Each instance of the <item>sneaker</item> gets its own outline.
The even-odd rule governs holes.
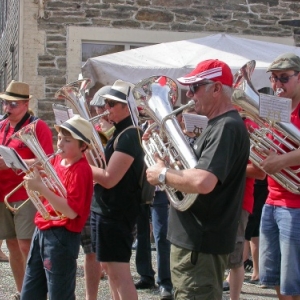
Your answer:
[[[17,292],[11,296],[11,299],[14,300],[20,300],[21,298],[20,299],[20,294],[21,293]]]
[[[229,291],[230,290],[230,286],[228,281],[224,280],[226,281],[223,281],[223,291]]]
[[[244,267],[245,271],[250,272],[252,271],[253,267],[253,261],[249,259],[248,259],[244,261]]]

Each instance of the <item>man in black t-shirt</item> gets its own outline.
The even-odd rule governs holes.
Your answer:
[[[178,79],[181,84],[189,86],[187,96],[195,101],[195,110],[197,114],[208,116],[208,126],[194,144],[194,152],[198,159],[197,165],[192,169],[178,171],[166,168],[164,161],[157,157],[156,164],[147,170],[147,178],[151,184],[164,184],[186,193],[195,193],[200,194],[190,208],[184,211],[179,211],[172,207],[170,211],[168,231],[168,238],[171,243],[171,270],[175,299],[221,299],[223,278],[227,262],[227,255],[233,251],[243,197],[245,181],[246,167],[249,156],[249,140],[246,128],[240,116],[231,103],[233,77],[229,66],[220,60],[207,60],[198,64],[196,68],[189,74]]]

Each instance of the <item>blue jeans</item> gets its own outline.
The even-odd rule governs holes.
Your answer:
[[[167,233],[169,210],[169,202],[165,192],[157,191],[155,194],[154,201],[151,210],[153,234],[155,240],[157,255],[157,284],[168,289],[172,289],[170,266],[170,242],[166,239]],[[137,271],[140,275],[142,280],[153,282],[155,273],[152,268],[151,257],[150,231],[149,226],[149,206],[143,204],[143,213],[139,216],[137,225],[138,235],[137,237],[138,241],[136,255],[137,258],[136,263]]]
[[[282,295],[300,295],[300,209],[296,209],[274,206],[265,204],[263,208],[261,221],[260,236],[259,261],[259,276],[261,283],[270,286],[280,286],[280,291]]]
[[[36,228],[32,241],[27,263],[21,296],[21,300],[46,300],[48,295],[50,300],[62,299],[67,300],[75,299],[76,274],[77,266],[77,261],[80,245],[80,233],[71,232],[62,227],[53,227],[47,230],[40,230]]]

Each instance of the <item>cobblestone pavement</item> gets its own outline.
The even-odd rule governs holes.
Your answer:
[[[9,300],[11,295],[16,291],[15,288],[14,281],[9,264],[8,263],[0,262],[0,300]],[[264,289],[258,286],[254,285],[248,285],[244,284],[242,289],[241,300],[266,300],[277,299],[274,289]],[[76,292],[76,296],[78,300],[85,300],[84,276],[83,271],[83,253],[81,252],[78,260],[77,283]],[[157,287],[156,289],[138,291],[139,297],[140,300],[159,300],[159,295]],[[111,298],[109,292],[108,280],[105,277],[100,284],[99,294],[98,299],[103,300],[110,300]],[[131,261],[131,267],[133,279],[134,281],[138,281],[140,276],[136,273],[135,264],[135,251],[133,251],[133,255]],[[156,258],[156,253],[155,251],[152,252],[153,262],[153,266],[155,270],[156,268],[155,264]],[[229,300],[229,292],[225,292],[222,300]],[[5,243],[3,243],[2,248],[5,253],[8,254]],[[250,274],[246,272],[246,279],[249,279]],[[58,298],[53,300],[59,300]]]

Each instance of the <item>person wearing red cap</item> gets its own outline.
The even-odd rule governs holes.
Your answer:
[[[196,141],[193,148],[198,160],[196,168],[183,170],[168,169],[162,160],[157,157],[156,164],[147,169],[147,179],[152,185],[165,184],[183,192],[199,194],[195,202],[186,211],[179,211],[171,206],[170,210],[168,232],[168,238],[171,243],[171,272],[175,299],[222,299],[223,277],[227,262],[228,254],[234,250],[236,236],[244,192],[246,173],[246,168],[249,156],[249,139],[247,131],[242,119],[231,103],[233,77],[229,66],[225,63],[215,59],[211,59],[199,63],[191,73],[178,79],[179,83],[189,87],[187,96],[195,101],[195,110],[197,114],[208,116],[208,125]]]

